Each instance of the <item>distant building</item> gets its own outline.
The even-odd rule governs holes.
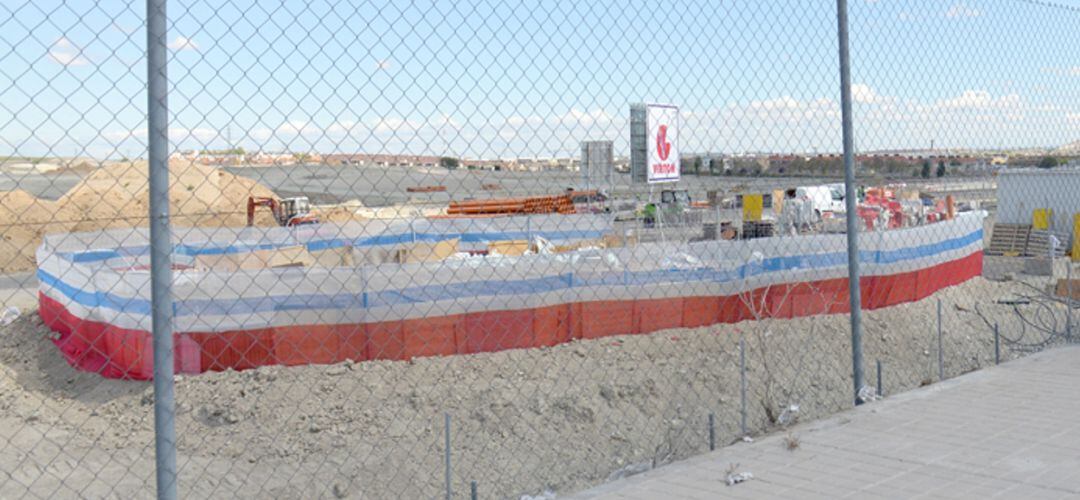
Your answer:
[[[613,141],[586,141],[582,143],[580,169],[585,187],[606,186],[613,186],[613,172],[614,168]]]
[[[330,165],[347,166],[395,167],[420,167],[431,168],[439,165],[439,157],[433,156],[409,155],[374,154],[332,154],[323,156],[323,162]]]

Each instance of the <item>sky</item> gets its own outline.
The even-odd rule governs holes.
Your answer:
[[[628,154],[630,104],[651,101],[680,106],[682,152],[834,152],[840,150],[840,115],[835,3],[827,0],[562,1],[512,2],[482,1],[173,0],[169,2],[170,137],[172,150],[242,147],[248,150],[335,153],[408,153],[490,158],[577,156],[582,140],[613,139],[616,155]],[[892,149],[1054,147],[1080,138],[1080,2],[1058,4],[1017,0],[849,0],[856,146],[861,151]],[[0,155],[90,156],[101,159],[145,156],[146,74],[143,2],[80,2],[0,0]]]

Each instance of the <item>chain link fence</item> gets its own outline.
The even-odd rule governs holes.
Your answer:
[[[855,185],[845,192],[836,8],[817,2],[541,3],[175,1],[140,3],[14,2],[0,8],[0,498],[168,496],[173,488],[183,497],[547,498],[567,494],[852,407],[1074,340],[1074,233],[1080,212],[1080,97],[1076,7],[1020,1],[854,1],[849,5]],[[847,253],[849,216],[858,229],[864,379],[855,393]],[[152,270],[170,271],[171,304],[152,300]],[[155,378],[155,356],[171,344],[174,378]],[[151,209],[152,183],[168,199],[168,223]],[[169,168],[162,184],[150,180],[152,152]],[[155,346],[154,313],[172,318]],[[167,110],[165,131],[151,126],[147,116]],[[151,81],[167,94],[151,100]]]

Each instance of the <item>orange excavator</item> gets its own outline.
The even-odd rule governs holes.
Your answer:
[[[279,200],[271,197],[259,197],[249,196],[247,204],[247,223],[249,227],[254,225],[256,207],[262,206],[269,207],[275,219],[279,226],[286,227],[308,224],[315,224],[320,222],[318,217],[310,213],[310,203],[308,197],[296,197]]]

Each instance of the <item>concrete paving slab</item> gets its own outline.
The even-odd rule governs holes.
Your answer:
[[[1080,345],[1058,348],[871,403],[822,420],[797,426],[790,431],[801,443],[792,451],[783,444],[789,432],[777,433],[749,443],[740,443],[691,459],[608,484],[571,496],[580,499],[655,498],[976,498],[1080,498],[1080,381]],[[732,486],[724,484],[725,473],[736,463],[738,472],[753,472],[753,480]]]

